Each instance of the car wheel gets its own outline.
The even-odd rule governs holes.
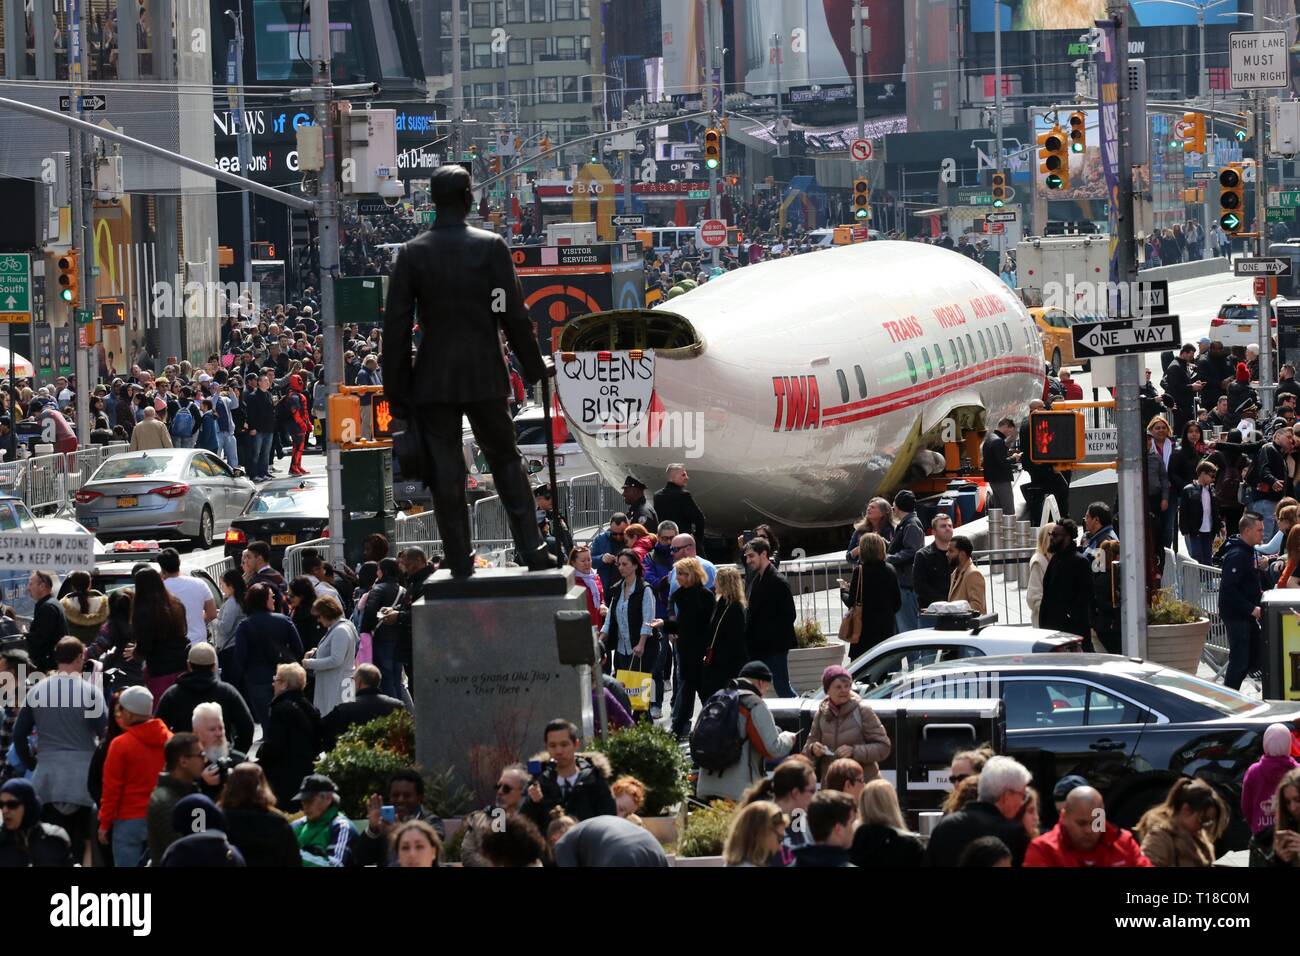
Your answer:
[[[1053,377],[1058,377],[1062,362],[1062,356],[1059,348],[1053,350],[1053,353],[1051,363]]]
[[[212,546],[214,533],[213,516],[209,507],[205,505],[201,514],[199,525],[199,534],[194,540],[195,547],[199,549],[206,549]]]

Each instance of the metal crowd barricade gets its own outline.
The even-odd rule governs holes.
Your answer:
[[[829,639],[835,636],[846,611],[840,596],[839,580],[851,580],[853,565],[841,559],[806,560],[781,563],[780,572],[790,586],[794,598],[797,614],[796,621],[815,620]]]
[[[1216,679],[1222,680],[1228,662],[1229,646],[1227,630],[1219,614],[1219,593],[1222,573],[1220,568],[1201,565],[1186,559],[1179,559],[1176,580],[1176,588],[1179,598],[1200,608],[1211,621],[1210,631],[1202,653],[1202,662],[1214,671]]]
[[[318,538],[290,546],[286,548],[283,561],[283,573],[287,582],[302,574],[302,554],[306,549],[312,548],[323,554],[327,554],[330,542],[328,538]]]
[[[432,510],[413,515],[399,514],[396,518],[396,545],[418,544],[438,539],[439,535],[437,526],[436,513]]]
[[[1029,562],[1037,549],[1033,547],[1004,547],[993,550],[975,551],[972,556],[973,563],[984,576],[987,611],[998,613],[998,623],[1014,625],[1032,625],[1032,616],[1026,600]]]
[[[575,477],[563,483],[568,487],[568,501],[560,503],[563,511],[566,515],[570,529],[602,527],[613,511],[606,511],[603,490],[608,487],[599,475],[594,473]]]
[[[67,491],[70,496],[90,479],[95,472],[109,457],[129,451],[128,443],[117,442],[106,445],[92,445],[66,454]]]
[[[471,521],[471,532],[473,540],[499,540],[512,538],[507,517],[499,496],[490,496],[474,503]]]
[[[22,495],[30,510],[34,513],[48,509],[57,509],[63,506],[68,500],[65,481],[67,458],[63,453],[27,458],[26,480]]]

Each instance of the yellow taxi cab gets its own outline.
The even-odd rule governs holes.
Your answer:
[[[1052,374],[1056,375],[1063,365],[1076,365],[1071,328],[1075,321],[1074,317],[1059,308],[1041,307],[1031,307],[1028,311],[1037,324],[1043,344],[1044,361],[1051,366]]]

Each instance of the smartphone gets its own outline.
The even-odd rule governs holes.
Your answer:
[[[383,805],[381,808],[381,819],[386,822],[391,824],[396,822],[395,809],[393,805]]]
[[[742,532],[742,539],[743,543],[747,543],[755,537],[755,532],[751,529],[747,529]]]
[[[535,760],[529,760],[527,764],[527,771],[530,777],[536,777],[540,775],[542,771],[542,761],[533,759]]]

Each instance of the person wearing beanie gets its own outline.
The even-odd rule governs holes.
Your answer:
[[[1279,782],[1288,772],[1297,768],[1298,764],[1291,755],[1293,736],[1289,727],[1282,723],[1273,723],[1266,728],[1262,740],[1263,752],[1261,758],[1248,768],[1243,779],[1241,794],[1241,810],[1254,836],[1275,824],[1274,800]]]
[[[192,715],[199,704],[209,702],[218,704],[235,749],[247,753],[252,746],[254,734],[254,720],[247,703],[234,686],[219,679],[217,675],[217,654],[212,645],[205,641],[190,646],[187,656],[187,672],[180,675],[174,684],[163,693],[159,700],[157,715],[173,733],[192,731]]]
[[[736,734],[743,741],[739,761],[721,770],[700,769],[696,795],[703,801],[713,798],[739,802],[748,788],[766,776],[765,761],[785,757],[793,751],[796,741],[796,733],[788,731],[780,731],[763,697],[773,687],[773,673],[769,665],[758,659],[744,665],[735,679],[729,682],[729,688],[737,693],[738,712]]]
[[[201,794],[193,794],[180,798],[172,809],[170,825],[175,832],[184,834],[169,845],[158,864],[162,867],[243,867],[247,864],[240,851],[230,843],[225,831],[226,823],[224,814],[211,798]]]
[[[1229,408],[1239,409],[1244,403],[1249,402],[1259,406],[1259,397],[1251,385],[1252,377],[1248,365],[1244,363],[1237,363],[1234,369],[1234,377],[1228,388]]]
[[[162,720],[152,717],[154,699],[152,693],[144,686],[132,686],[122,692],[113,717],[123,732],[110,743],[104,766],[102,799],[100,804],[98,837],[101,844],[112,844],[114,864],[118,867],[138,867],[143,865],[148,848],[147,815],[150,797],[165,765],[164,747],[172,735]]]
[[[26,779],[16,778],[5,782],[0,788],[0,868],[39,867],[72,867],[75,863],[68,834],[62,827],[42,822],[42,804],[32,783]]]
[[[816,760],[819,778],[823,777],[833,761],[839,758],[852,758],[864,768],[864,783],[879,777],[878,762],[886,758],[892,750],[888,734],[868,703],[855,693],[850,672],[841,665],[832,665],[823,670],[822,683],[825,694],[814,717],[803,753]]]

